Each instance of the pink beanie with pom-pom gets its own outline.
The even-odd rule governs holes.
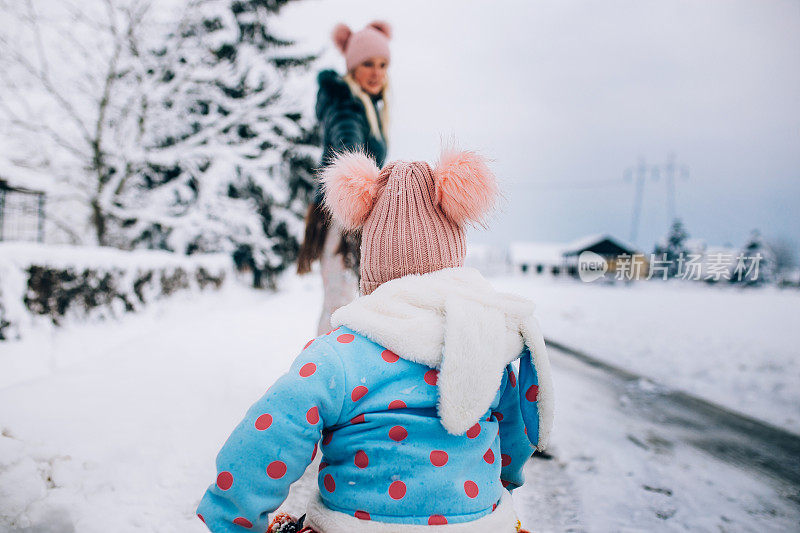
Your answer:
[[[345,57],[347,72],[351,71],[364,61],[374,56],[385,57],[388,62],[390,58],[389,43],[391,36],[391,26],[386,21],[373,21],[363,29],[355,33],[346,25],[342,23],[336,25],[332,33],[332,38],[335,44]]]
[[[474,152],[450,150],[443,153],[435,170],[426,162],[392,162],[380,170],[366,154],[355,152],[340,153],[322,172],[322,180],[325,191],[325,204],[339,223],[349,230],[362,229],[360,273],[362,294],[369,294],[383,283],[410,274],[423,274],[446,268],[463,266],[466,251],[464,225],[469,222],[479,222],[494,204],[498,192],[496,182],[484,159]]]

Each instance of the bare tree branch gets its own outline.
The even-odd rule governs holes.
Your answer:
[[[44,77],[49,77],[49,67],[43,45],[39,22],[31,0],[26,0],[26,3],[29,14],[31,25],[33,32],[40,63],[41,72]]]
[[[39,71],[23,56],[16,51],[4,37],[0,36],[0,44],[6,53],[12,57],[14,61],[36,79],[47,92],[53,97],[81,131],[86,141],[91,144],[91,135],[72,104],[63,96],[60,93],[47,77],[41,76]]]

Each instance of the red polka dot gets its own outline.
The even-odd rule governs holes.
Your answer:
[[[352,390],[351,394],[351,398],[354,402],[359,400],[368,393],[368,389],[366,386],[357,386]]]
[[[222,490],[228,490],[232,486],[233,482],[233,477],[231,473],[226,471],[223,471],[218,475],[217,480],[217,486]]]
[[[464,484],[464,488],[465,492],[468,497],[473,498],[477,497],[479,493],[478,485],[474,481],[468,480]]]
[[[401,499],[405,496],[406,492],[406,485],[401,481],[393,481],[389,487],[388,492],[391,498],[397,500]]]
[[[446,518],[444,516],[440,515],[431,515],[428,520],[428,525],[445,525],[448,523]]]
[[[399,356],[390,350],[387,349],[382,352],[381,356],[383,360],[389,363],[393,363],[398,361],[399,360]]]
[[[323,482],[325,489],[329,492],[334,492],[335,490],[335,483],[333,478],[330,474],[326,474],[324,478]]]
[[[495,457],[493,451],[489,448],[483,456],[483,458],[487,464],[493,464],[495,460]]]
[[[319,414],[318,407],[314,406],[307,411],[306,416],[307,421],[311,424],[314,425],[318,423],[320,419]]]
[[[497,506],[496,502],[495,504],[493,504],[492,510],[493,512],[496,508]]]
[[[371,518],[369,513],[364,511],[358,510],[354,512],[355,517],[362,520],[370,520]]]
[[[307,363],[300,368],[299,375],[302,377],[308,377],[314,374],[316,370],[316,365],[313,363]]]
[[[316,442],[314,445],[314,447],[312,452],[311,461],[313,461],[314,460],[318,450],[318,446]]]
[[[261,414],[255,422],[255,428],[260,431],[266,430],[271,426],[273,419],[270,414]]]
[[[515,373],[513,371],[509,371],[509,380],[512,387],[516,387],[517,383],[517,381]]]
[[[336,331],[337,331],[341,328],[340,327],[336,327],[338,328],[335,328],[326,333],[326,335],[329,335]]]
[[[270,478],[275,479],[279,479],[283,477],[287,471],[287,467],[285,463],[281,461],[274,461],[268,465],[267,469],[267,473]]]
[[[443,466],[447,463],[449,458],[447,452],[440,450],[435,450],[430,453],[430,461],[434,466],[439,467]]]
[[[322,444],[327,446],[331,441],[333,436],[332,432],[323,432]]]
[[[303,350],[304,350],[310,346],[313,343],[314,339],[312,339],[308,341],[303,348]]]
[[[354,417],[350,420],[351,424],[355,424],[364,423],[365,421],[365,414],[361,414]]]
[[[503,414],[499,412],[493,412],[492,415],[496,418],[498,422],[501,422],[504,418]]]
[[[320,463],[318,470],[319,471],[323,470],[325,468],[330,465],[328,463],[323,461],[323,462]]]
[[[467,430],[466,435],[467,437],[471,439],[475,438],[480,434],[481,430],[480,422],[475,424],[471,428]]]
[[[199,512],[197,515],[200,520],[204,523],[205,523],[205,520],[201,513],[200,515]]]
[[[406,408],[406,403],[400,400],[395,400],[391,402],[390,402],[388,406],[388,409],[399,409]]]
[[[362,450],[356,452],[354,460],[354,464],[358,467],[363,469],[367,467],[369,463],[368,455]]]
[[[436,385],[438,380],[438,370],[432,369],[425,373],[424,377],[424,381],[428,384],[432,386]]]
[[[503,467],[507,466],[511,464],[512,460],[511,456],[507,454],[501,454],[501,458],[502,464]]]
[[[238,517],[232,521],[236,525],[241,526],[248,529],[252,528],[252,523],[248,520],[242,517]]]
[[[528,401],[533,402],[537,401],[538,399],[538,395],[539,389],[537,385],[531,385],[526,392],[525,396]]]
[[[509,487],[507,486],[511,483],[509,481],[501,479],[501,483],[503,487]]]
[[[390,429],[389,433],[389,437],[393,440],[398,442],[403,440],[407,437],[408,433],[404,427],[400,426],[395,426]]]
[[[337,341],[341,343],[349,343],[353,341],[354,339],[354,335],[352,334],[342,334],[337,337]]]

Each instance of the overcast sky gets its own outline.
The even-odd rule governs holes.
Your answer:
[[[691,236],[716,244],[740,245],[755,227],[768,238],[787,238],[800,245],[800,40],[800,2],[767,0],[685,1],[666,0],[588,1],[372,1],[302,0],[285,8],[280,23],[284,31],[312,49],[329,49],[319,65],[344,70],[344,61],[328,40],[332,26],[341,20],[357,30],[376,17],[393,23],[391,76],[393,93],[389,159],[436,160],[442,136],[454,136],[463,148],[475,149],[492,158],[506,198],[487,232],[470,231],[470,241],[503,245],[515,240],[567,241],[590,233],[607,232],[623,239],[630,238],[635,185],[622,176],[643,157],[648,165],[664,164],[670,152],[690,171],[687,179],[676,179],[676,208]],[[647,253],[668,227],[666,182],[647,177],[637,244]],[[314,87],[304,98],[312,106]]]

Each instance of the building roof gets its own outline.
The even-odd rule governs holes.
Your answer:
[[[563,261],[563,256],[565,249],[565,243],[549,242],[512,242],[509,247],[509,259],[514,264],[561,264]]]
[[[509,247],[509,258],[512,263],[517,264],[527,263],[532,264],[560,264],[564,262],[565,255],[576,255],[582,251],[606,240],[631,254],[640,253],[636,247],[622,240],[606,234],[591,234],[567,243],[553,242],[512,242]]]
[[[0,156],[0,182],[4,182],[6,188],[36,193],[49,192],[52,187],[52,178],[36,170],[21,167],[13,165]]]
[[[597,233],[579,238],[565,245],[564,253],[576,254],[601,242],[607,240],[619,247],[626,250],[631,254],[640,253],[637,247],[623,240],[604,233]]]

